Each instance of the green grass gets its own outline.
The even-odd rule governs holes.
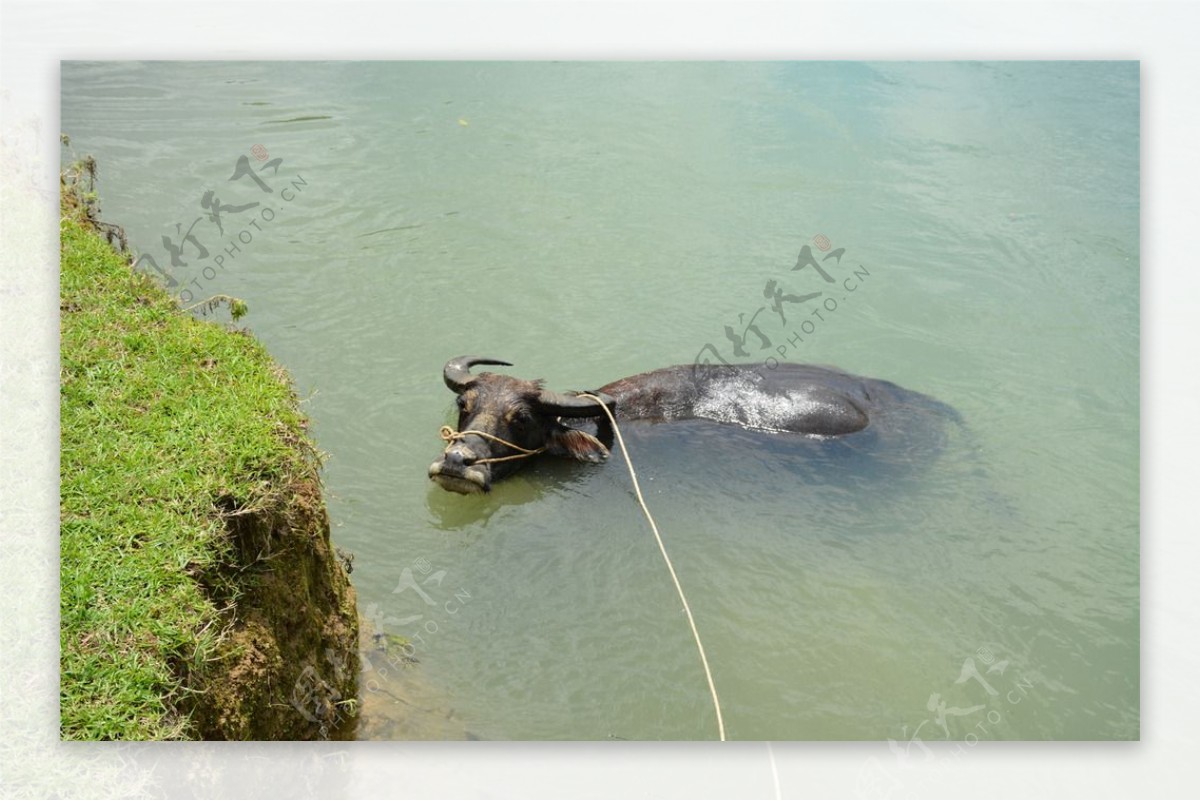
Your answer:
[[[191,736],[185,696],[202,686],[207,667],[218,660],[239,586],[235,550],[221,511],[260,506],[299,476],[312,476],[314,459],[288,379],[256,340],[181,312],[168,294],[130,269],[127,258],[117,254],[89,221],[79,194],[64,187],[61,226],[61,601],[61,734],[68,739],[165,739]]]

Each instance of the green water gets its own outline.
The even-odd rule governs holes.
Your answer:
[[[293,374],[327,461],[325,478],[336,543],[352,551],[361,610],[375,630],[410,638],[413,664],[368,645],[363,738],[698,739],[715,737],[715,717],[687,622],[619,460],[600,467],[540,462],[480,498],[444,493],[426,477],[453,405],[439,373],[447,358],[469,353],[513,361],[513,373],[563,389],[594,387],[625,375],[693,360],[707,343],[734,359],[725,326],[745,335],[745,358],[827,363],[920,390],[953,405],[966,421],[937,455],[923,446],[872,455],[824,450],[708,425],[627,427],[642,483],[697,617],[732,739],[892,739],[909,752],[938,739],[1127,739],[1139,736],[1138,434],[1139,370],[1139,68],[1130,63],[481,64],[477,63],[64,63],[62,127],[76,152],[98,157],[104,217],[123,223],[134,246],[171,272],[182,298],[230,293],[249,302],[247,324]],[[792,270],[804,246],[821,259],[832,284],[811,267]],[[184,246],[173,268],[162,236]],[[773,310],[769,280],[785,299]],[[208,213],[221,206],[222,235]]]

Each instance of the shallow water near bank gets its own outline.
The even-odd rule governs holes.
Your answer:
[[[514,362],[511,372],[561,390],[588,388],[656,367],[691,362],[711,343],[724,359],[815,362],[889,380],[947,402],[963,416],[939,445],[867,452],[699,423],[626,426],[632,457],[705,641],[731,739],[869,739],[920,740],[1137,738],[1139,732],[1138,453],[1138,65],[1122,63],[699,64],[267,63],[64,63],[62,127],[75,151],[97,157],[103,212],[194,301],[221,292],[248,301],[246,323],[293,375],[322,450],[335,543],[355,553],[353,580],[371,630],[409,638],[408,650],[366,643],[364,738],[587,739],[712,739],[716,722],[686,620],[618,457],[599,467],[539,461],[479,498],[444,493],[426,477],[454,400],[440,380],[445,360],[468,352]]]

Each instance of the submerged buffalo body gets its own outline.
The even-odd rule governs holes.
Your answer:
[[[781,363],[772,368],[762,365],[680,365],[616,380],[594,391],[619,421],[638,420],[664,421],[703,419],[764,431],[836,439],[890,425],[903,425],[907,412],[917,409],[956,419],[954,410],[938,401],[883,380],[860,377],[829,367]],[[444,369],[445,384],[458,395],[458,431],[428,473],[443,488],[461,493],[487,492],[493,483],[520,468],[528,456],[543,453],[589,462],[606,460],[612,443],[611,425],[597,400],[546,390],[541,383],[490,372],[470,373],[473,365],[510,365],[503,361],[465,356],[448,361]]]

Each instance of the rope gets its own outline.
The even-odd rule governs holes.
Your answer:
[[[497,442],[520,452],[515,454],[503,457],[492,457],[476,460],[473,464],[479,464],[506,461],[515,459],[526,458],[544,452],[546,447],[530,450],[505,440],[489,433],[477,430],[469,430],[458,433],[448,426],[442,426],[439,433],[442,439],[448,443],[463,439],[468,435],[477,435]]]
[[[725,732],[719,699],[703,645],[689,605],[655,522],[645,503],[636,474],[615,418],[603,400],[591,393],[579,393],[578,397],[593,399],[600,405],[612,425],[616,437],[626,461],[638,502],[651,527],[678,594],[681,600],[698,649],[712,698],[716,714],[720,741],[726,741]]]

